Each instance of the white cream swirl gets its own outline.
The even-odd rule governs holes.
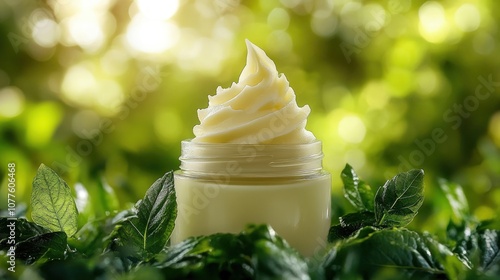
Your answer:
[[[198,117],[201,123],[192,129],[196,137],[192,141],[197,142],[220,143],[269,144],[297,144],[314,142],[315,137],[311,132],[305,129],[307,118],[310,112],[310,106],[298,107],[295,94],[284,74],[278,74],[274,62],[267,56],[263,50],[246,40],[248,52],[246,65],[239,77],[238,83],[233,83],[230,88],[223,89],[219,85],[215,96],[209,96],[209,103],[208,108],[198,110]]]

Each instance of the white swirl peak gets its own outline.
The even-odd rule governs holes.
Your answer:
[[[198,117],[201,123],[192,129],[196,137],[192,141],[196,142],[219,143],[264,144],[294,144],[309,143],[315,141],[315,136],[305,128],[310,109],[308,105],[301,107],[297,106],[295,94],[284,74],[279,74],[274,63],[263,50],[246,40],[248,52],[246,65],[240,75],[238,83],[233,83],[230,88],[223,89],[219,86],[214,96],[209,96],[209,104],[207,108],[198,110]]]

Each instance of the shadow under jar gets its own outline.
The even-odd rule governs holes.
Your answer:
[[[182,144],[180,169],[174,175],[178,209],[175,227],[171,240],[174,245],[189,237],[217,233],[239,233],[249,224],[268,224],[293,247],[305,256],[311,256],[326,243],[331,217],[331,175],[322,169],[322,146],[320,141],[304,144],[219,144],[194,142],[185,139]]]

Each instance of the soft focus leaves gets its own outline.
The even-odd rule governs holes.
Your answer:
[[[16,245],[16,257],[24,261],[28,264],[34,263],[36,261],[41,258],[44,258],[52,260],[57,259],[63,259],[65,256],[67,241],[67,236],[65,232],[50,232],[48,233],[44,233],[27,239],[21,242]]]
[[[251,226],[239,234],[216,234],[208,236],[190,238],[170,248],[165,252],[161,253],[155,266],[160,267],[164,274],[174,279],[197,279],[235,277],[239,279],[310,279],[306,261],[268,226]]]
[[[323,167],[333,174],[339,174],[348,163],[373,186],[382,185],[387,175],[413,169],[425,169],[428,183],[442,176],[464,187],[462,192],[468,199],[470,213],[482,219],[495,219],[500,207],[500,93],[498,67],[500,1],[412,1],[408,0],[338,1],[285,0],[253,1],[220,0],[178,1],[93,1],[83,5],[81,1],[0,1],[0,134],[0,166],[14,161],[18,165],[16,199],[29,204],[30,183],[40,163],[44,162],[66,179],[70,187],[81,181],[88,191],[92,207],[104,213],[116,205],[122,210],[143,196],[152,180],[169,170],[179,169],[180,140],[193,138],[192,127],[198,123],[196,110],[208,106],[207,96],[215,94],[217,86],[228,87],[237,80],[245,60],[245,41],[246,37],[265,50],[280,72],[285,74],[296,94],[299,106],[307,104],[312,108],[306,125],[323,144]],[[428,197],[410,227],[428,230],[445,229],[449,216],[458,217],[448,207],[438,188],[427,188]],[[104,194],[100,203],[96,178],[104,178],[117,197]],[[340,200],[342,179],[334,175],[332,180],[334,200]],[[0,190],[7,187],[5,168],[0,168]],[[334,220],[346,214],[342,205],[335,204]],[[80,226],[93,217],[83,215],[79,219]],[[0,201],[6,201],[7,192],[0,192]]]
[[[50,232],[49,230],[38,225],[32,222],[30,222],[23,218],[20,218],[14,221],[10,220],[6,217],[0,217],[0,228],[4,229],[8,229],[7,225],[14,223],[16,231],[15,240],[19,242],[23,241],[31,237],[41,234]],[[9,234],[9,231],[5,230],[0,231],[0,248],[5,249],[8,244],[7,242]]]
[[[455,258],[454,265],[463,266],[448,248],[442,245],[437,244],[426,237],[404,229],[386,229],[373,232],[373,229],[365,228],[352,238],[347,240],[336,249],[331,251],[325,261],[324,265],[327,279],[342,279],[350,274],[353,275],[361,275],[364,277],[375,277],[377,274],[384,273],[384,270],[392,270],[398,275],[413,279],[434,279],[446,274],[443,264],[442,259],[449,258]]]

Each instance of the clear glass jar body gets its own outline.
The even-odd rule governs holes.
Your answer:
[[[181,170],[175,172],[174,176],[178,210],[175,228],[170,241],[175,244],[191,236],[206,235],[220,232],[239,233],[249,224],[268,224],[293,247],[306,256],[310,256],[325,244],[330,224],[331,212],[331,175],[322,169],[321,162],[323,155],[321,151],[321,141],[305,144],[280,145],[224,144],[197,143],[189,141],[182,141]]]

